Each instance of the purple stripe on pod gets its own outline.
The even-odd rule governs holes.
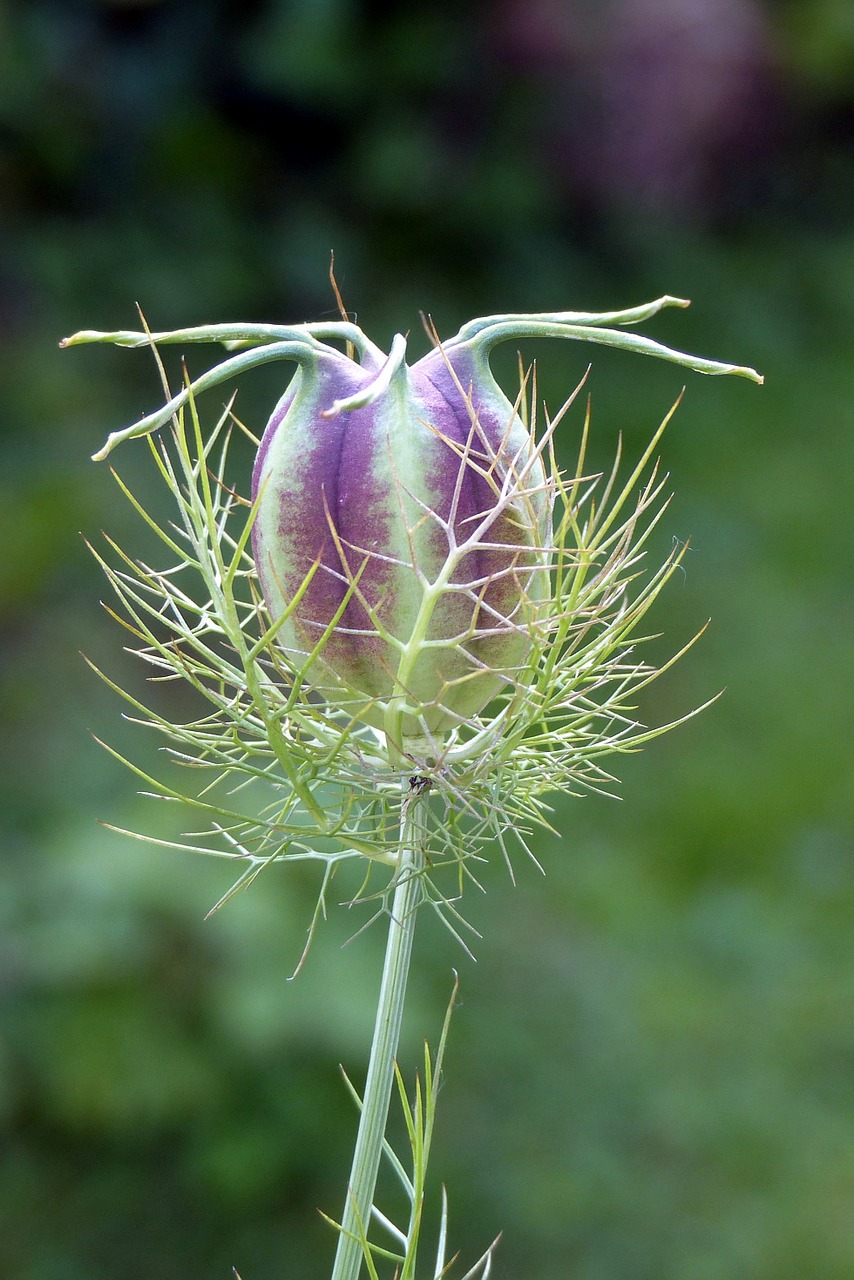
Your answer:
[[[537,561],[536,551],[547,542],[550,509],[542,462],[535,458],[528,431],[492,377],[486,354],[472,343],[436,349],[418,363],[412,373],[447,406],[446,423],[454,422],[458,444],[469,449],[471,464],[465,472],[465,494],[456,524],[461,537],[476,527],[483,517],[495,511],[507,480],[517,493],[483,532],[480,545],[464,559],[453,579],[477,584],[466,598],[475,637],[464,646],[479,664],[510,674],[530,649],[525,627],[530,617],[530,606],[548,590],[547,574],[531,572]],[[471,614],[473,596],[481,603]],[[494,683],[497,690],[501,682],[500,674]]]
[[[253,549],[263,596],[275,622],[299,590],[316,561],[319,565],[294,615],[280,630],[282,644],[296,654],[309,654],[339,610],[349,587],[330,524],[340,525],[339,479],[342,450],[349,425],[344,414],[325,419],[322,414],[334,401],[358,390],[372,376],[346,357],[327,349],[303,363],[271,418],[263,437],[253,475],[253,498],[262,492],[253,531]],[[325,660],[336,670],[341,662],[358,666],[358,656],[347,642],[332,635],[324,651]],[[359,687],[362,672],[339,672]]]

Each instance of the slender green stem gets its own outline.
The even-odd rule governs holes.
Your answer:
[[[417,912],[422,892],[420,871],[422,864],[420,807],[427,802],[426,789],[411,785],[402,801],[400,855],[396,886],[392,902],[383,972],[359,1126],[331,1280],[357,1280],[363,1260],[363,1240],[369,1229],[373,1199],[380,1162],[394,1077],[394,1065],[399,1039]]]

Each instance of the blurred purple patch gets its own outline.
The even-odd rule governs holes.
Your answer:
[[[541,160],[575,196],[601,207],[644,209],[682,220],[703,222],[737,198],[739,187],[752,181],[752,168],[774,133],[777,112],[772,39],[767,16],[756,0],[613,0],[600,6],[556,0],[505,0],[496,30],[499,56],[522,70],[534,73],[547,90]]]

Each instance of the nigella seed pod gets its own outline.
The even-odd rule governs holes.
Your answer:
[[[404,362],[405,341],[398,336],[384,364],[369,352],[359,364],[329,347],[306,354],[291,386],[273,413],[261,443],[253,475],[253,551],[262,592],[280,643],[302,675],[332,702],[403,741],[442,734],[478,712],[516,675],[530,651],[540,602],[548,593],[547,547],[550,534],[550,493],[542,460],[526,427],[491,375],[485,346],[476,340],[438,347],[410,369]]]
[[[218,342],[233,353],[186,386],[157,411],[110,436],[95,458],[101,460],[120,442],[155,431],[171,421],[181,437],[184,409],[198,394],[265,363],[287,359],[298,366],[264,433],[253,472],[253,562],[270,619],[262,648],[287,655],[287,678],[350,716],[383,731],[387,744],[416,756],[439,749],[439,739],[465,722],[477,728],[468,745],[481,742],[478,714],[503,690],[524,692],[535,669],[565,628],[557,595],[568,528],[564,514],[560,549],[552,547],[552,501],[562,482],[555,471],[546,472],[541,458],[556,421],[537,444],[489,371],[489,352],[500,341],[547,337],[591,342],[655,356],[706,374],[763,378],[752,368],[713,361],[669,348],[625,328],[687,301],[667,295],[645,305],[609,313],[561,312],[493,316],[472,321],[408,369],[403,337],[395,338],[388,358],[348,320],[299,325],[221,324],[158,333],[81,331],[62,343],[113,342],[128,346]],[[208,579],[213,598],[221,599],[223,570],[218,560]],[[254,650],[247,676],[258,698],[259,649]],[[201,516],[194,509],[186,534],[195,545]],[[234,646],[235,613],[229,609],[223,628]],[[326,340],[349,344],[357,358],[346,356]],[[527,704],[539,715],[541,686]],[[244,541],[236,550],[243,574]]]

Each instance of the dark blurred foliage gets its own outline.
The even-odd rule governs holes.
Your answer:
[[[854,452],[854,29],[848,4],[828,0],[510,0],[466,6],[331,0],[0,1],[0,379],[2,383],[3,835],[0,900],[0,1272],[24,1280],[226,1277],[321,1276],[334,1243],[314,1208],[339,1211],[355,1120],[335,1064],[358,1077],[365,1059],[382,939],[376,929],[341,950],[365,917],[337,909],[322,928],[304,973],[289,985],[314,897],[311,877],[273,871],[207,924],[202,916],[227,885],[227,869],[128,841],[95,820],[172,835],[182,815],[146,807],[131,776],[89,739],[88,729],[149,764],[154,754],[77,651],[149,697],[98,597],[105,593],[78,531],[95,540],[103,526],[134,550],[143,534],[103,467],[87,461],[107,432],[157,404],[157,376],[145,353],[56,349],[57,338],[78,328],[134,326],[137,300],[154,328],[236,318],[300,321],[335,311],[327,274],[331,248],[346,303],[378,342],[405,328],[418,348],[422,308],[446,335],[475,313],[632,305],[666,291],[694,298],[693,311],[662,316],[648,330],[676,345],[762,367],[768,386],[693,377],[663,450],[676,493],[659,540],[692,537],[686,572],[657,618],[673,645],[712,617],[710,632],[642,709],[662,720],[726,687],[725,696],[697,720],[621,765],[623,800],[557,800],[558,839],[537,842],[547,878],[520,862],[515,889],[498,862],[469,912],[484,936],[475,967],[427,921],[421,933],[402,1060],[411,1071],[422,1035],[436,1036],[456,965],[464,995],[452,1029],[435,1160],[449,1187],[453,1236],[469,1260],[503,1227],[495,1275],[610,1280],[846,1280],[854,1273],[854,870],[852,840],[850,487]],[[640,445],[680,390],[681,372],[622,355],[567,346],[536,349],[542,392],[554,407],[591,358],[597,458]],[[281,369],[246,380],[238,409],[257,430],[281,389]],[[128,446],[115,462],[142,494],[150,484],[144,446]],[[568,461],[579,421],[564,427]]]

